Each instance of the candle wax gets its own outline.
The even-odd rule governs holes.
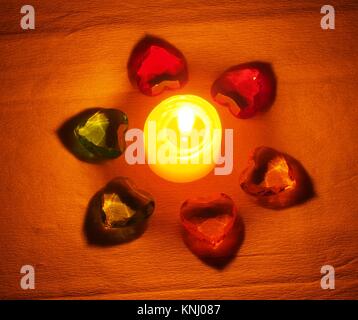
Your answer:
[[[144,131],[144,139],[147,161],[152,171],[164,179],[175,182],[190,182],[201,178],[207,175],[215,166],[217,160],[220,155],[222,130],[220,119],[216,110],[210,103],[200,97],[192,95],[177,95],[169,98],[163,101],[151,111],[146,121]]]

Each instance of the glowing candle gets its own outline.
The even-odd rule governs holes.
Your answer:
[[[220,154],[221,146],[221,138],[222,132],[220,119],[216,110],[209,102],[197,96],[191,95],[178,95],[169,98],[163,101],[151,111],[146,121],[144,131],[144,136],[146,155],[149,166],[159,176],[167,180],[175,182],[190,182],[201,178],[208,174],[214,167],[217,160]]]

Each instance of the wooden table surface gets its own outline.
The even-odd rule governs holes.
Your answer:
[[[36,8],[36,30],[22,31],[19,25],[23,1],[2,0],[0,6],[0,122],[1,128],[0,151],[0,298],[113,298],[117,299],[168,298],[253,299],[358,298],[358,196],[357,134],[358,82],[358,3],[354,1],[331,1],[336,10],[336,30],[323,31],[320,27],[322,1],[172,1],[35,1],[30,2]],[[122,157],[99,166],[81,162],[65,149],[57,137],[56,131],[64,121],[84,109],[97,106],[117,107],[126,112],[132,128],[142,128],[147,114],[166,94],[153,98],[145,97],[129,84],[125,65],[133,47],[146,33],[162,37],[177,46],[184,54],[189,64],[190,81],[180,93],[191,93],[210,99],[210,85],[222,71],[235,64],[257,60],[271,63],[278,78],[277,98],[271,110],[250,120],[237,120],[224,108],[218,107],[223,126],[235,129],[234,170],[230,176],[210,176],[189,184],[173,184],[158,177],[146,166],[129,166]],[[187,197],[221,191],[233,197],[245,222],[245,239],[235,259],[221,271],[202,263],[186,248],[180,236],[179,206]],[[147,232],[136,241],[120,246],[102,247],[88,244],[83,226],[88,203],[91,197],[110,180],[119,175],[128,176],[155,196],[157,207]],[[238,186],[238,176],[245,166],[250,150],[260,145],[267,145],[286,152],[301,161],[314,181],[316,196],[305,204],[280,211],[259,208]],[[20,287],[20,267],[26,264],[34,265],[36,272],[36,289],[24,291]],[[336,273],[336,290],[322,290],[320,268],[326,264],[334,266]]]

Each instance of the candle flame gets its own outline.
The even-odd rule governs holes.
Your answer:
[[[193,109],[186,105],[185,105],[178,110],[178,125],[180,132],[184,134],[188,134],[192,131],[195,119],[195,115]]]

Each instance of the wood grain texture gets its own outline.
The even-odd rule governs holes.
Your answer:
[[[358,224],[357,219],[358,147],[357,143],[358,59],[358,5],[356,1],[334,1],[336,12],[336,31],[323,31],[320,27],[320,1],[180,1],[110,1],[90,0],[85,2],[31,1],[37,12],[36,31],[22,31],[19,26],[21,1],[9,0],[0,3],[0,120],[1,128],[0,151],[0,298],[90,298],[141,299],[155,298],[264,299],[358,299]],[[214,79],[226,68],[239,63],[257,60],[271,62],[278,78],[277,99],[270,111],[251,120],[236,120],[226,109],[218,108],[224,127],[235,129],[234,170],[231,176],[209,176],[197,182],[182,185],[163,181],[152,173],[147,166],[132,167],[126,164],[123,157],[99,166],[80,162],[62,146],[55,132],[65,120],[86,108],[95,106],[118,107],[128,114],[131,127],[142,128],[147,114],[165,95],[154,98],[144,97],[128,83],[126,65],[132,47],[146,32],[162,37],[177,46],[187,58],[190,70],[190,82],[181,92],[197,94],[210,100],[209,90]],[[245,240],[235,259],[223,270],[216,270],[203,263],[190,253],[181,240],[178,213],[181,202],[190,196],[222,190],[233,197],[245,222]],[[146,233],[138,240],[122,246],[100,247],[88,245],[83,229],[84,219],[88,201],[104,184],[117,175],[129,176],[156,197],[157,208]],[[316,197],[302,205],[278,212],[258,207],[238,187],[238,175],[245,166],[250,150],[260,145],[267,145],[286,152],[300,160],[310,174],[315,184]],[[36,267],[36,290],[22,291],[19,285],[21,267],[26,263]],[[336,290],[320,289],[320,267],[326,264],[334,265],[336,272]]]

